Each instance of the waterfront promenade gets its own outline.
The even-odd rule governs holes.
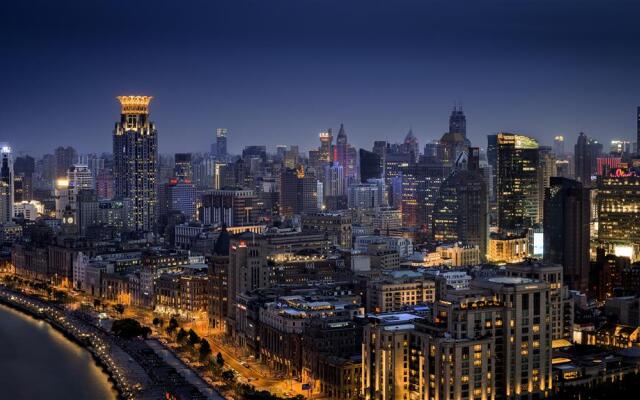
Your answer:
[[[162,399],[169,395],[181,398],[219,400],[224,398],[203,381],[192,376],[183,376],[185,371],[180,371],[170,362],[166,361],[143,339],[122,340],[101,330],[89,322],[80,319],[64,308],[0,286],[0,302],[47,322],[71,339],[87,349],[110,376],[120,397],[124,399]]]

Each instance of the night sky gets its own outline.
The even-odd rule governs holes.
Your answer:
[[[553,136],[562,132],[573,145],[580,130],[605,142],[615,138],[635,139],[635,111],[640,102],[640,1],[591,0],[416,1],[283,0],[233,1],[45,0],[3,0],[0,11],[0,141],[10,142],[16,150],[41,155],[59,145],[72,145],[82,152],[111,151],[111,134],[120,110],[114,96],[125,94],[153,95],[152,116],[159,130],[160,152],[208,151],[217,126],[229,128],[229,150],[239,152],[246,144],[299,144],[305,149],[318,144],[318,131],[344,123],[351,143],[370,149],[374,140],[401,141],[411,126],[422,145],[447,131],[448,116],[454,102],[462,103],[467,116],[469,137],[475,145],[486,146],[486,135],[502,130],[530,134],[549,145]]]

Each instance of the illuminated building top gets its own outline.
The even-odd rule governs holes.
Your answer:
[[[564,137],[562,135],[558,135],[556,136],[555,136],[554,140],[559,141],[564,141]]]
[[[121,114],[149,114],[149,104],[153,97],[151,96],[116,96],[121,105]]]
[[[516,149],[535,149],[539,148],[538,142],[534,139],[527,136],[517,134],[507,133],[498,133],[498,142],[502,144],[513,144]]]

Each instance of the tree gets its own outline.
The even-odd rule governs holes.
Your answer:
[[[225,383],[229,384],[234,382],[235,378],[235,373],[231,370],[226,370],[222,372],[221,376]]]
[[[179,326],[178,321],[173,317],[172,317],[169,322],[169,325],[166,330],[168,334],[171,334],[176,331]]]
[[[207,340],[203,338],[200,343],[199,354],[200,360],[203,361],[207,359],[212,353],[211,347],[210,346]]]
[[[184,342],[186,342],[188,336],[187,331],[186,331],[182,328],[180,328],[176,337],[176,339],[180,344],[184,344]]]
[[[146,326],[145,326],[141,328],[141,336],[145,339],[149,338],[148,337],[152,332],[150,328]]]
[[[216,356],[216,362],[221,369],[224,365],[224,361],[225,362],[223,357],[221,353],[219,351]]]
[[[199,343],[200,341],[200,339],[193,329],[189,329],[188,333],[189,337],[188,339],[188,343],[190,347],[195,348],[195,345]]]
[[[117,304],[113,306],[113,309],[121,316],[122,316],[125,310],[125,306],[122,304]]]
[[[144,328],[142,328],[139,322],[134,319],[128,318],[113,321],[111,330],[115,335],[126,339],[130,339],[144,334]],[[145,329],[149,329],[148,327]]]

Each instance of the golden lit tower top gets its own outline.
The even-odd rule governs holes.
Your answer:
[[[121,114],[149,114],[149,104],[153,97],[151,96],[116,96],[121,105]]]

